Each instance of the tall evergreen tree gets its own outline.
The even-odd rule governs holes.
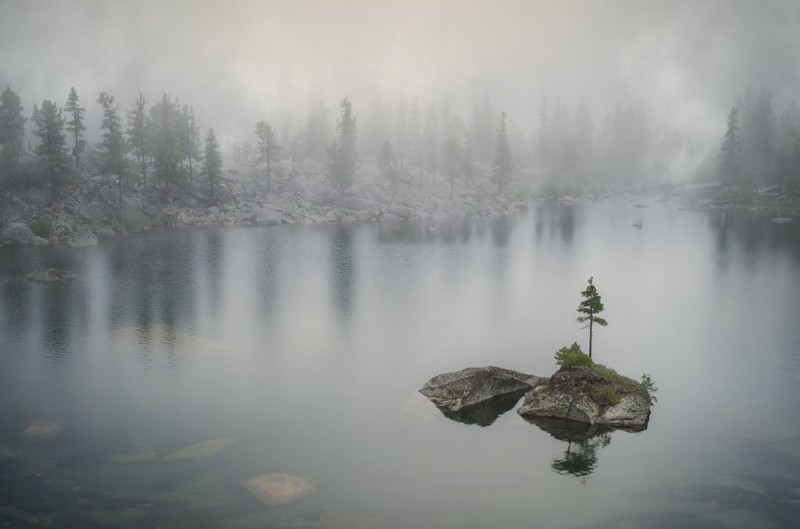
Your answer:
[[[277,143],[275,135],[270,125],[263,120],[256,123],[255,131],[257,138],[257,153],[258,151],[257,163],[266,163],[266,171],[267,193],[271,192],[272,169],[272,165],[275,161],[279,151],[279,147]]]
[[[64,119],[61,109],[53,102],[45,99],[40,110],[34,105],[33,118],[35,126],[34,134],[41,140],[34,151],[44,161],[51,192],[51,197],[55,198],[56,189],[64,183],[67,175],[68,157],[65,137],[63,133],[64,125]]]
[[[423,164],[425,168],[426,174],[432,181],[435,185],[437,172],[439,165],[439,121],[435,110],[432,106],[428,111],[423,129],[422,138],[422,148]]]
[[[67,113],[69,118],[66,122],[66,130],[72,134],[73,138],[73,147],[72,152],[75,162],[76,169],[79,165],[80,153],[84,150],[85,142],[81,138],[86,128],[83,123],[83,116],[85,109],[80,106],[77,92],[75,88],[71,87],[64,109]]]
[[[577,310],[581,315],[575,320],[579,323],[585,324],[583,328],[589,328],[590,339],[589,340],[589,358],[592,359],[593,326],[596,324],[604,327],[608,325],[608,321],[597,315],[605,310],[601,297],[593,283],[593,276],[588,279],[588,286],[581,294],[583,298]]]
[[[719,170],[720,177],[725,183],[729,191],[741,183],[742,176],[738,116],[738,108],[734,105],[728,114],[726,131],[720,151]]]
[[[352,105],[348,98],[344,98],[340,104],[341,112],[341,119],[337,124],[337,135],[328,150],[329,158],[329,176],[332,182],[339,190],[339,200],[343,201],[345,193],[352,185],[354,180],[357,160],[357,154],[356,150],[357,138],[356,120],[352,114]]]
[[[141,165],[143,191],[145,195],[147,190],[146,179],[146,174],[147,166],[146,162],[147,154],[147,131],[148,121],[147,102],[143,94],[140,92],[132,104],[127,116],[127,129],[128,141],[132,148],[136,158],[138,158]]]
[[[205,139],[205,155],[203,161],[203,171],[209,185],[209,195],[212,203],[217,203],[218,199],[218,192],[222,171],[222,158],[219,149],[219,145],[215,134],[213,128],[209,128],[208,132]]]
[[[17,185],[19,180],[19,158],[22,152],[25,119],[22,114],[23,108],[18,95],[7,86],[0,95],[0,188],[9,191]]]
[[[550,138],[548,105],[547,98],[543,97],[541,101],[539,112],[539,122],[538,143],[537,147],[538,151],[539,164],[540,168],[547,168],[549,164]]]
[[[501,115],[500,124],[495,152],[495,157],[493,167],[493,178],[498,187],[498,195],[502,194],[504,187],[510,183],[513,169],[512,164],[506,125],[506,113],[502,111]]]
[[[452,200],[453,197],[455,184],[460,172],[462,155],[460,151],[459,141],[455,137],[450,137],[444,142],[442,159],[443,167],[443,171],[448,183],[449,189],[449,195]]]
[[[177,105],[167,94],[163,94],[161,99],[150,108],[150,118],[148,122],[148,149],[153,158],[157,184],[161,188],[162,193],[168,191],[170,186],[177,186],[181,180],[181,174],[179,166],[181,159],[178,130],[179,126],[179,109]]]
[[[390,182],[393,193],[397,194],[397,187],[399,174],[396,167],[397,162],[390,142],[386,141],[381,152],[378,163],[378,168],[381,172],[382,177]]]
[[[193,183],[193,160],[198,159],[200,155],[198,143],[199,139],[198,134],[199,134],[192,106],[186,105],[179,107],[176,102],[178,109],[178,129],[177,127],[179,157],[182,173],[188,168],[189,183]],[[185,160],[186,166],[183,165]]]
[[[126,157],[127,147],[123,134],[121,121],[118,115],[118,106],[114,104],[114,97],[105,92],[100,92],[97,101],[103,108],[103,115],[101,126],[103,133],[101,145],[104,151],[102,165],[103,172],[107,175],[116,175],[118,191],[118,205],[122,206],[122,197],[123,181],[127,176],[127,161]]]

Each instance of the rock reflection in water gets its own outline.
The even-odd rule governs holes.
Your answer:
[[[518,392],[495,397],[481,404],[476,405],[463,408],[458,411],[451,411],[439,408],[446,417],[455,421],[471,425],[475,424],[484,427],[489,426],[494,423],[499,416],[512,409],[524,394],[526,389]]]

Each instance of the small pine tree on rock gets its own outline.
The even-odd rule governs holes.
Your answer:
[[[584,328],[588,327],[590,336],[588,353],[591,360],[592,353],[593,325],[607,326],[609,322],[597,315],[605,310],[601,297],[593,283],[593,276],[588,279],[588,286],[581,294],[583,298],[577,310],[581,315],[577,318],[577,322],[584,324]]]

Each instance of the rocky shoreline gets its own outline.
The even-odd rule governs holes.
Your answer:
[[[450,199],[445,193],[425,193],[410,187],[405,191],[386,197],[373,187],[367,186],[357,189],[341,200],[332,198],[323,185],[315,192],[295,188],[267,194],[260,182],[236,180],[229,180],[224,199],[215,205],[207,205],[207,198],[187,191],[166,203],[144,199],[138,194],[125,194],[120,207],[115,199],[113,187],[100,183],[80,189],[72,189],[68,195],[52,200],[47,191],[41,188],[33,188],[8,198],[0,208],[3,221],[0,230],[0,245],[32,245],[65,244],[71,247],[96,246],[97,238],[153,229],[192,226],[232,226],[241,225],[272,226],[286,224],[312,224],[342,222],[370,222],[400,220],[436,220],[474,215],[493,217],[527,209],[527,201],[465,192]]]

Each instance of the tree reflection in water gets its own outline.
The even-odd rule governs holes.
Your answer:
[[[529,421],[548,433],[555,438],[567,442],[567,447],[562,457],[554,460],[550,467],[558,474],[585,478],[592,474],[597,466],[598,450],[609,445],[611,441],[611,430],[602,428],[592,427],[577,422],[554,419],[537,419]]]

